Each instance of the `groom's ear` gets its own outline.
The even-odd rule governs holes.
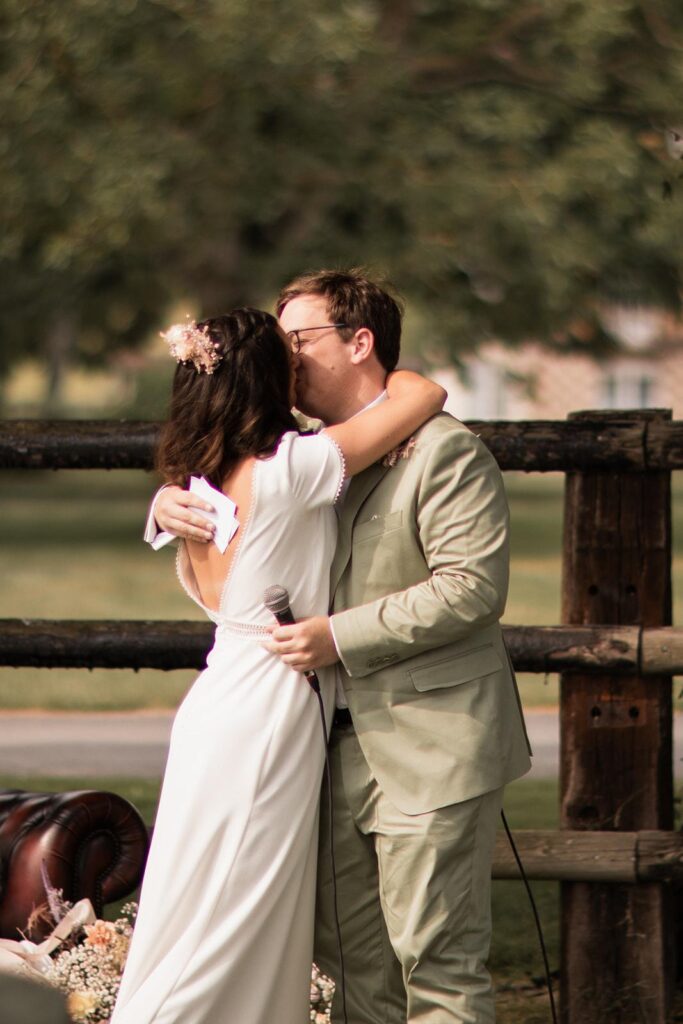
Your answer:
[[[351,363],[355,365],[363,363],[374,353],[375,347],[375,341],[373,332],[368,328],[362,327],[356,331],[354,335],[346,344],[350,347],[351,359]]]

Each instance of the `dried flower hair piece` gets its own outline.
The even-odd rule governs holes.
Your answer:
[[[383,466],[391,468],[395,466],[399,459],[408,459],[411,455],[415,447],[417,439],[413,436],[390,451],[382,458],[381,463]]]
[[[219,345],[211,339],[208,327],[199,328],[195,322],[188,318],[188,322],[174,324],[159,335],[168,343],[171,355],[179,362],[192,362],[198,373],[212,374],[221,360],[221,355],[218,350]]]

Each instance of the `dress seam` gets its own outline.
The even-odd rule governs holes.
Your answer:
[[[340,446],[329,434],[322,432],[320,436],[325,437],[332,446],[336,453],[339,460],[341,473],[332,504],[336,505],[339,500],[341,494],[347,477],[347,469],[345,456],[343,451]]]

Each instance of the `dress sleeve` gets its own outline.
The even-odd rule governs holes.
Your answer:
[[[294,436],[289,447],[288,467],[291,490],[295,497],[301,504],[311,508],[327,505],[333,505],[339,497],[345,477],[345,463],[343,453],[337,444],[325,433],[310,435]]]

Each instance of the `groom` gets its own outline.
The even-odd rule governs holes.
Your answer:
[[[339,508],[339,540],[331,574],[332,614],[273,629],[271,649],[296,669],[337,665],[337,705],[330,742],[336,870],[350,1024],[447,1024],[491,1024],[495,1017],[487,960],[490,940],[490,878],[493,849],[504,785],[529,770],[529,753],[517,691],[498,620],[505,606],[508,575],[508,515],[501,475],[485,445],[459,422],[441,413],[393,452],[352,480]],[[392,296],[358,272],[323,271],[299,277],[281,291],[277,306],[280,323],[299,348],[297,405],[304,413],[330,424],[342,422],[383,397],[385,377],[398,361],[402,315]],[[322,800],[315,959],[324,972],[339,980],[326,797]],[[210,539],[206,521],[187,506],[202,504],[173,486],[161,492],[154,508],[158,525],[178,535]],[[333,1021],[342,1021],[339,985],[333,1007]]]

